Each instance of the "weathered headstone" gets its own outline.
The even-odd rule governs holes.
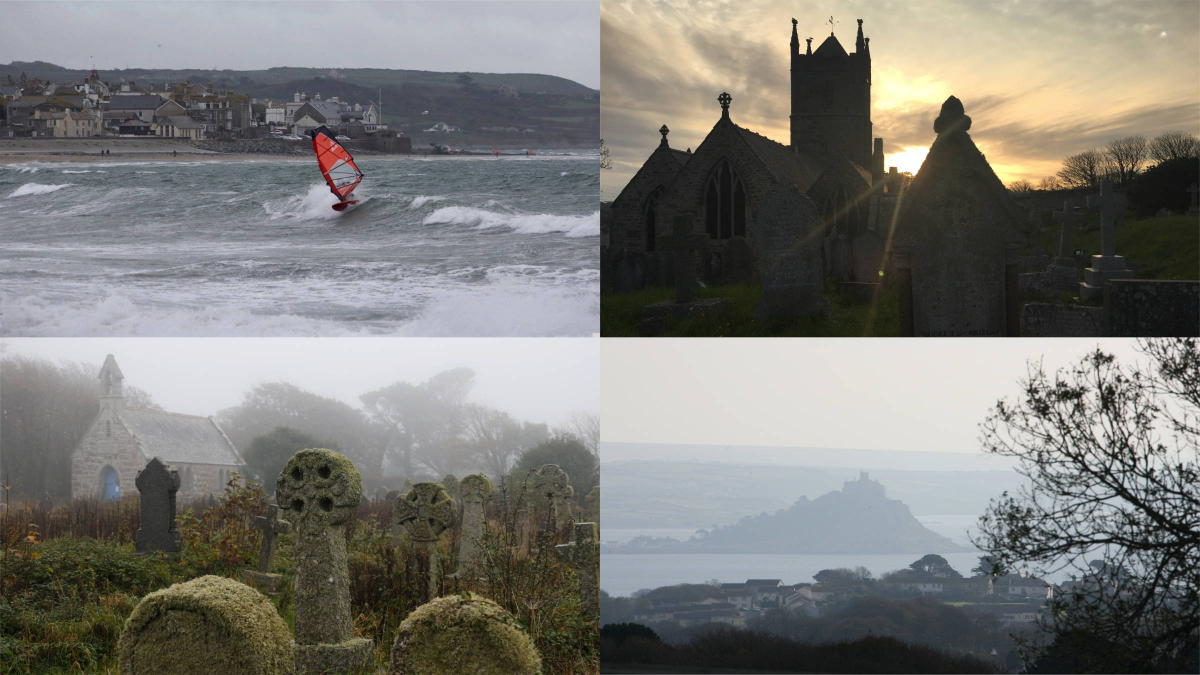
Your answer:
[[[883,258],[883,242],[875,232],[868,230],[858,235],[852,244],[853,280],[860,283],[879,283],[881,278],[881,270]]]
[[[1021,240],[1018,226],[1025,217],[967,133],[971,123],[959,100],[951,95],[943,105],[934,125],[937,136],[919,171],[905,193],[893,244],[895,259],[907,255],[909,291],[900,291],[911,298],[911,327],[916,336],[1002,336],[1019,334],[1019,255]],[[906,318],[901,316],[901,326],[906,328]]]
[[[575,523],[575,539],[573,543],[556,546],[555,552],[557,561],[571,563],[577,571],[581,604],[585,614],[594,620],[598,620],[599,614],[598,592],[600,559],[600,545],[596,523]]]
[[[494,497],[494,487],[491,480],[483,474],[473,474],[464,478],[460,484],[459,490],[463,504],[463,516],[459,555],[459,572],[470,573],[475,566],[479,555],[486,526],[486,508]]]
[[[459,498],[459,480],[453,474],[449,474],[444,477],[441,483],[450,497],[457,502]]]
[[[1200,337],[1200,280],[1159,280],[1119,279],[1109,282],[1104,305],[1106,335],[1110,337]]]
[[[386,496],[389,490],[386,486],[381,486],[376,489],[373,497],[375,501],[382,501],[386,499]]]
[[[272,503],[268,507],[267,516],[256,516],[255,521],[255,527],[263,531],[257,570],[243,570],[242,574],[247,583],[262,588],[271,593],[279,592],[282,585],[283,575],[272,573],[277,546],[277,535],[282,534],[289,534],[292,530],[291,523],[278,519],[279,507]]]
[[[136,476],[135,483],[140,495],[140,526],[136,534],[136,552],[144,554],[156,551],[174,553],[179,551],[180,535],[175,524],[176,506],[176,496],[181,484],[178,471],[168,470],[158,457],[154,457]]]
[[[726,267],[728,282],[742,284],[752,283],[754,279],[754,251],[746,237],[734,236],[728,241],[728,263]]]
[[[1190,205],[1186,215],[1193,216],[1200,215],[1200,188],[1193,182],[1187,190],[1190,194]]]
[[[750,238],[754,244],[761,283],[762,303],[757,310],[759,320],[773,316],[798,317],[813,315],[828,316],[829,306],[824,296],[824,281],[822,277],[821,220],[813,202],[790,186],[780,185],[764,199]]]
[[[204,576],[151,593],[140,600],[125,622],[117,648],[118,667],[124,675],[159,674],[193,675],[197,673],[252,673],[266,675],[283,675],[295,672],[291,635],[287,625],[267,598],[250,587],[227,578],[210,575]]]
[[[1075,224],[1086,221],[1086,214],[1076,210],[1075,205],[1071,200],[1066,200],[1062,210],[1053,212],[1053,218],[1061,224],[1057,254],[1048,268],[1050,283],[1053,288],[1069,289],[1074,290],[1078,283],[1078,267],[1074,256],[1073,235]]]
[[[644,254],[623,249],[615,253],[612,266],[614,271],[613,280],[613,293],[626,293],[645,288],[645,267]]]
[[[512,615],[491,600],[469,593],[464,593],[435,599],[415,609],[402,623],[393,646],[389,671],[389,675],[457,675],[467,673],[483,675],[537,675],[541,673],[541,660],[533,641]]]
[[[674,258],[674,272],[676,296],[674,301],[665,301],[648,305],[641,310],[643,335],[655,335],[665,331],[667,323],[674,319],[703,315],[724,311],[728,306],[728,300],[724,298],[695,299],[695,291],[697,274],[696,257],[698,251],[704,251],[709,239],[707,234],[693,232],[695,216],[689,212],[674,215],[672,223],[672,234],[663,238],[671,248]]]
[[[1092,255],[1091,266],[1084,270],[1084,280],[1079,283],[1080,299],[1095,299],[1103,297],[1104,284],[1114,279],[1128,279],[1134,276],[1133,270],[1129,269],[1123,257],[1115,255],[1115,226],[1117,209],[1123,206],[1123,196],[1114,195],[1112,181],[1105,179],[1100,181],[1100,195],[1088,195],[1087,200],[1088,209],[1099,210],[1101,215],[1101,255]]]
[[[1155,212],[1155,217],[1159,218],[1163,218],[1171,216],[1171,211],[1165,207],[1164,207]]]
[[[569,476],[557,465],[550,464],[539,467],[532,476],[532,487],[539,507],[547,510],[552,516],[556,527],[561,528],[569,522],[572,517],[571,508],[569,500],[573,495],[573,489],[569,483]]]
[[[457,516],[457,506],[441,484],[430,482],[422,482],[416,484],[410,492],[397,501],[394,518],[400,524],[404,526],[414,547],[414,568],[417,575],[423,578],[424,582],[421,586],[423,593],[420,599],[425,602],[437,596],[440,583],[438,577],[438,555],[437,544],[443,532],[455,524]]]
[[[341,454],[325,449],[306,449],[293,455],[278,478],[276,496],[283,513],[295,529],[294,621],[296,666],[301,670],[323,670],[362,667],[373,654],[372,641],[354,637],[351,617],[348,566],[346,552],[346,525],[362,497],[361,477],[351,461]]]
[[[600,525],[600,486],[598,485],[591,490],[585,498],[586,518],[590,521],[596,523],[598,528]]]

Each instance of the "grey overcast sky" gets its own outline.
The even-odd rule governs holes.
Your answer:
[[[244,392],[259,382],[288,381],[304,389],[361,407],[358,396],[400,380],[419,384],[442,370],[462,366],[471,367],[477,373],[472,399],[509,412],[519,419],[558,425],[576,411],[599,413],[599,340],[583,338],[546,338],[542,339],[350,338],[322,339],[288,338],[40,338],[0,340],[0,353],[91,362],[98,367],[111,352],[125,375],[125,383],[148,391],[167,411],[206,416],[241,402]]]
[[[872,136],[883,138],[887,164],[915,174],[935,136],[932,123],[949,94],[960,98],[973,121],[970,134],[1003,182],[1024,178],[1036,181],[1061,169],[1061,159],[1130,134],[1152,136],[1165,130],[1200,132],[1200,4],[1193,0],[743,0],[739,2],[604,0],[601,8],[602,132],[615,166],[602,174],[602,198],[613,199],[661,139],[657,130],[666,123],[672,148],[695,148],[721,116],[717,96],[725,90],[733,96],[730,114],[734,122],[782,143],[789,144],[791,18],[797,19],[801,50],[810,36],[815,50],[830,34],[829,18],[841,46],[853,52],[858,19],[862,19],[872,58]]]
[[[336,68],[377,68],[559,75],[596,89],[600,85],[598,0],[484,1],[455,0],[374,2],[335,0],[323,2],[94,2],[0,2],[0,63],[41,60],[70,68],[182,68],[252,70],[281,66]]]
[[[602,339],[601,403],[602,441],[743,446],[769,446],[979,453],[978,426],[999,398],[1016,396],[1028,362],[1040,360],[1048,372],[1072,365],[1098,345],[1124,362],[1139,359],[1134,340],[1118,339],[846,339]],[[643,453],[640,459],[677,459]],[[601,460],[630,459],[605,456],[602,447]],[[697,460],[715,459],[692,454]]]

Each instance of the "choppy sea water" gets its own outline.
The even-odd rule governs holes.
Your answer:
[[[238,161],[38,163],[0,165],[0,334],[13,336],[314,335],[537,336],[590,335],[599,330],[599,157],[594,154],[493,159],[489,157],[389,158],[365,157],[359,162],[366,177],[354,194],[361,203],[344,214],[330,209],[335,201],[311,160],[271,159]]]

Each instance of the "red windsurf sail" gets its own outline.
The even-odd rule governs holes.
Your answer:
[[[350,154],[336,140],[324,125],[309,132],[313,141],[313,146],[320,169],[334,195],[342,201],[347,201],[351,192],[356,188],[364,176],[359,170]]]

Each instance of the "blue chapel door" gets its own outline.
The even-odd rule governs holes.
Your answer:
[[[120,498],[120,487],[118,473],[111,467],[106,467],[103,477],[104,492],[103,490],[103,500],[116,500]]]

